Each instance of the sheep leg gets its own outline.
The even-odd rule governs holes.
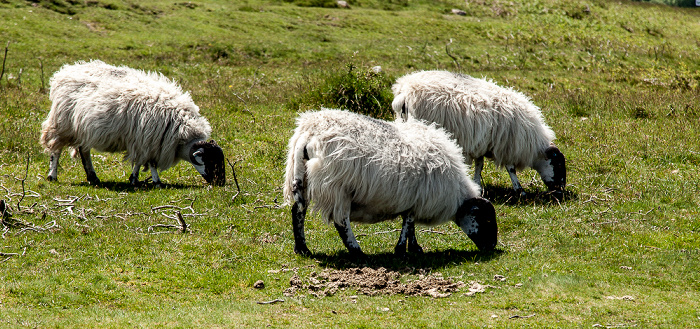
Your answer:
[[[50,158],[50,165],[49,172],[47,176],[47,180],[50,181],[57,181],[57,175],[59,160],[61,152],[60,150],[55,152],[51,153]]]
[[[149,162],[150,172],[151,170],[152,181],[156,187],[160,187],[159,188],[163,186],[161,183],[158,172],[157,167],[155,162],[151,162],[150,164]]]
[[[78,151],[80,155],[82,164],[86,173],[86,179],[91,185],[95,185],[100,183],[100,181],[96,174],[91,159],[90,149],[88,148],[78,147]]]
[[[132,173],[129,178],[129,181],[131,185],[135,186],[139,185],[139,172],[141,168],[141,164],[134,164],[132,171]]]
[[[334,221],[335,227],[349,252],[351,257],[358,258],[363,257],[364,255],[352,231],[350,224],[350,220],[349,216],[345,216],[342,224],[338,224],[338,223]]]
[[[483,169],[484,163],[484,156],[483,156],[476,158],[474,161],[474,181],[477,185],[481,187],[482,176],[481,174]]]
[[[408,216],[403,216],[403,221],[402,228],[399,240],[395,248],[395,256],[404,256],[406,253],[407,245],[409,253],[423,253],[423,250],[417,242],[415,234],[415,223],[412,217]]]
[[[523,189],[520,184],[516,174],[516,170],[514,166],[512,165],[505,165],[506,169],[509,174],[510,178],[512,182],[513,188],[517,194],[521,196],[525,196],[525,193]]]
[[[292,219],[293,233],[295,242],[294,251],[297,254],[306,255],[304,256],[312,255],[306,244],[304,229],[304,224],[306,212],[306,201],[303,195],[303,182],[299,179],[295,179],[292,186],[292,191],[295,201],[292,207]]]

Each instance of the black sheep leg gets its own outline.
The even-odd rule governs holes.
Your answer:
[[[423,253],[423,250],[417,242],[415,234],[415,223],[412,217],[404,214],[403,219],[402,228],[399,239],[395,248],[395,256],[401,256],[405,255],[408,247],[408,252],[413,253]]]
[[[95,185],[101,183],[97,176],[91,161],[90,149],[88,148],[78,147],[78,151],[80,155],[82,164],[86,173],[86,179],[91,185]]]
[[[354,235],[350,226],[350,221],[349,217],[345,217],[343,222],[344,226],[339,224],[334,221],[335,227],[349,252],[350,256],[356,258],[360,258],[365,256],[360,247]]]
[[[294,240],[295,241],[294,252],[305,256],[312,255],[306,244],[304,229],[304,224],[306,212],[306,201],[303,196],[303,185],[301,180],[298,179],[293,182],[292,191],[295,201],[292,207],[292,221]]]

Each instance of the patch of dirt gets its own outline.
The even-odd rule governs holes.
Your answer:
[[[379,295],[389,295],[402,294],[408,296],[430,296],[434,298],[442,298],[450,296],[451,294],[468,285],[461,281],[455,281],[450,278],[443,278],[441,274],[419,275],[418,279],[401,282],[401,274],[384,268],[374,269],[366,267],[362,268],[352,268],[344,270],[334,270],[326,269],[319,273],[313,272],[305,279],[295,274],[290,279],[290,287],[284,291],[284,296],[291,297],[299,294],[308,293],[317,297],[331,296],[339,291],[348,288],[355,288],[359,293],[370,296]],[[470,291],[467,295],[485,291],[486,286],[482,286],[475,282],[469,282]],[[480,287],[475,289],[475,285]]]

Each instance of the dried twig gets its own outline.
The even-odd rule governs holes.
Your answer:
[[[372,233],[376,235],[381,234],[385,234],[394,232],[401,231],[401,229],[392,229],[392,230],[376,232]]]
[[[450,235],[459,233],[461,232],[446,232],[438,231],[430,229],[422,229],[418,231],[421,232],[428,233],[432,233],[444,235]]]
[[[30,157],[31,156],[27,155],[27,160],[26,164],[25,175],[23,179],[21,181],[22,190],[22,194],[20,198],[17,203],[17,210],[20,211],[21,209],[20,203],[22,202],[26,194],[25,186],[25,182],[28,174],[29,163]]]
[[[44,233],[52,228],[59,226],[58,225],[55,220],[52,221],[46,224],[47,226],[48,227],[36,226],[28,226],[23,228],[14,235],[17,235],[21,234],[27,231],[32,231],[40,233]],[[50,225],[50,226],[47,225],[51,224]]]
[[[401,229],[392,229],[392,230],[376,232],[372,233],[372,234],[376,235],[381,234],[385,234],[394,232],[401,231]],[[362,237],[367,236],[370,234],[364,233],[360,233],[362,234],[357,234],[356,237]]]
[[[266,205],[256,206],[252,208],[255,209],[266,208],[271,209],[279,209],[283,207],[279,204],[275,204],[273,205]]]
[[[5,71],[5,65],[7,54],[9,49],[10,41],[8,41],[6,45],[5,50],[2,67],[2,69],[0,72],[0,81],[1,81]]]
[[[63,199],[53,198],[53,200],[60,203],[58,206],[64,206],[71,205],[80,199],[80,197],[76,197],[78,196],[74,197],[72,198],[74,199]]]
[[[509,318],[509,319],[522,318],[529,318],[535,316],[534,312],[533,314],[525,316],[518,315],[514,315],[510,317]]]
[[[187,224],[184,219],[182,214],[178,211],[176,212],[177,216],[176,220],[178,221],[179,225],[167,224],[158,224],[150,226],[146,229],[150,232],[152,232],[154,228],[173,228],[178,230],[182,233],[186,233],[191,230],[189,229],[190,225]],[[159,234],[164,232],[154,232],[150,234]],[[165,217],[172,218],[168,216],[167,216]]]
[[[233,202],[235,199],[240,193],[240,189],[235,170],[235,164],[242,160],[237,160],[232,164],[227,158],[227,161],[229,165],[231,168],[235,184],[236,184],[237,189],[237,193],[232,197],[231,201]]]
[[[282,302],[286,302],[282,299],[277,299],[269,301],[255,302],[258,304],[265,305],[269,304],[273,304]]]
[[[0,252],[0,257],[8,257],[17,256],[20,254],[16,253],[8,253]]]
[[[161,206],[151,207],[152,212],[155,212],[156,210],[165,209],[172,209],[174,208],[182,210],[182,208],[178,206],[172,205],[163,205]]]
[[[180,229],[181,233],[185,233],[188,231],[189,227],[189,226],[185,221],[181,213],[178,211],[177,213],[176,211],[178,221],[180,225]]]
[[[451,54],[450,55],[449,48],[450,44],[451,46],[452,40],[451,38],[449,42],[449,43],[446,44],[445,49],[445,50],[447,54],[454,62],[457,67],[459,72],[461,72],[461,67],[459,63],[457,58]]]

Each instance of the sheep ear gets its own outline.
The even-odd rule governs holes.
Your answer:
[[[212,139],[209,141],[210,144],[217,145],[216,141]]]

